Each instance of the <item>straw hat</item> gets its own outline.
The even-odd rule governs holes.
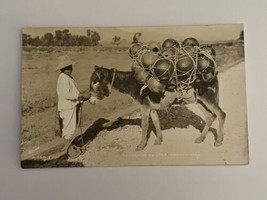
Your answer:
[[[74,63],[73,59],[72,61],[68,55],[62,55],[64,56],[60,56],[58,59],[58,67],[57,65],[56,70],[59,70],[64,68],[70,65],[72,65],[76,63],[75,61]]]

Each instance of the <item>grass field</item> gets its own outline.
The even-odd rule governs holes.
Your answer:
[[[86,90],[89,86],[89,79],[94,69],[94,65],[104,66],[110,68],[116,68],[120,70],[126,71],[130,70],[132,60],[128,57],[127,47],[67,47],[55,48],[44,47],[40,48],[25,48],[23,52],[22,73],[22,114],[21,145],[22,151],[27,149],[33,149],[44,143],[51,141],[56,138],[54,133],[56,106],[57,101],[56,94],[56,83],[59,73],[55,69],[57,65],[57,59],[59,55],[67,54],[78,63],[74,67],[73,76],[76,81],[80,91]],[[90,123],[100,118],[104,118],[116,110],[126,109],[133,101],[129,96],[121,95],[118,99],[118,93],[114,90],[109,98],[104,99],[96,106],[85,103],[83,111],[83,121],[85,126]],[[216,45],[215,48],[217,55],[216,60],[219,72],[227,69],[230,63],[244,57],[243,45]]]

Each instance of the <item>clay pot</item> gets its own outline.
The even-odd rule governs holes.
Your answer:
[[[151,91],[155,93],[159,93],[163,91],[165,89],[165,85],[164,85],[161,83],[160,83],[159,79],[158,79],[154,77],[150,77],[147,82],[148,87]]]
[[[198,40],[192,37],[188,38],[186,38],[182,43],[182,45],[183,47],[188,46],[193,46],[191,47],[198,46],[199,46],[199,44]]]
[[[212,57],[214,60],[216,56],[216,52],[214,48],[210,45],[204,45],[206,46],[202,46],[201,49],[200,47],[201,51],[204,51],[212,56]]]
[[[152,43],[148,44],[148,49],[153,52],[159,52],[161,49],[161,45],[157,42],[150,42]]]
[[[170,80],[171,79],[175,69],[173,62],[171,60],[164,58],[156,61],[153,67],[154,73],[154,75],[160,79],[166,80]]]
[[[178,41],[170,38],[166,39],[162,44],[162,48],[179,47],[177,48],[181,47],[180,46],[178,42],[176,42]]]
[[[150,69],[159,57],[157,53],[155,52],[153,52],[149,51],[151,52],[146,52],[141,56],[141,60],[142,66],[146,69]]]
[[[205,73],[202,74],[202,80],[204,80],[206,82],[210,82],[214,77],[215,75],[216,77],[216,74],[213,69],[213,72],[211,69],[209,72]]]
[[[136,43],[132,45],[131,46],[129,49],[129,55],[132,59],[136,59],[139,55],[139,54],[141,51],[143,47],[144,46],[140,43]]]
[[[171,59],[173,59],[171,60],[175,59],[176,49],[173,47],[169,47],[162,49],[161,54],[164,58]]]
[[[172,90],[176,89],[177,87],[176,79],[174,78],[172,78],[168,83],[166,89],[167,90],[171,91]]]
[[[179,57],[176,63],[176,68],[179,72],[186,73],[190,71],[194,68],[194,63],[192,59],[187,55],[183,55],[185,56],[181,56],[180,59]]]
[[[205,70],[206,68],[210,67],[214,68],[215,66],[214,67],[214,62],[207,57],[203,55],[202,55],[198,57],[197,69],[201,72]]]
[[[194,57],[196,53],[196,51],[195,47],[189,46],[187,46],[183,48],[183,54],[188,54]]]
[[[141,67],[139,68],[135,71],[135,75],[134,76],[136,80],[139,84],[146,84],[146,82],[148,78],[149,74],[144,68]]]
[[[136,71],[140,68],[142,67],[137,63],[139,62],[134,61],[131,66],[131,69],[132,71]]]

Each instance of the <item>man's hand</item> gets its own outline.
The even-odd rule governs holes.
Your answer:
[[[81,95],[80,95],[77,100],[77,101],[81,102],[85,101],[85,97]]]
[[[78,97],[78,101],[86,101],[90,99],[91,95],[90,93],[85,93],[87,94],[83,94]]]

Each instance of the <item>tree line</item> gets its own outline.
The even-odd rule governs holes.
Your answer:
[[[31,35],[23,33],[22,38],[23,47],[24,46],[95,46],[99,45],[99,40],[100,42],[101,38],[98,32],[88,29],[87,28],[86,35],[72,35],[69,30],[70,29],[65,29],[63,30],[56,30],[54,35],[51,33],[46,33],[42,36],[41,37],[37,36],[33,38]]]

